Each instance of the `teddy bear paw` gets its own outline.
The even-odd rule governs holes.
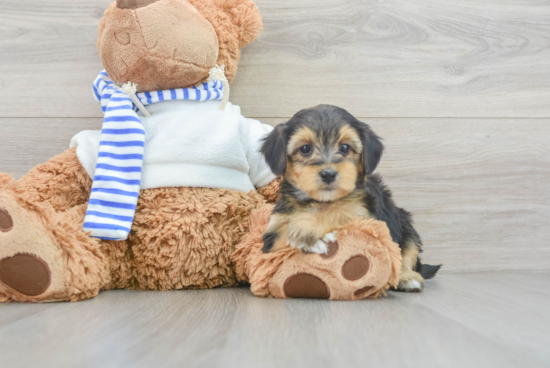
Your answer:
[[[33,203],[26,199],[24,193],[19,193],[9,189],[0,191],[0,302],[10,301],[35,302],[66,300],[78,300],[88,298],[97,294],[103,274],[102,259],[90,250],[98,242],[84,234],[78,219],[84,215],[83,208],[76,208],[67,212],[59,213],[47,206],[40,203]],[[68,256],[67,249],[73,252]]]
[[[280,267],[269,282],[269,294],[276,297],[285,298],[312,298],[349,300],[378,297],[388,286],[388,281],[392,275],[392,260],[384,245],[365,232],[356,230],[340,233],[332,232],[325,235],[321,240],[327,247],[326,252],[321,254],[310,254],[302,252],[297,252]],[[252,279],[253,291],[259,291]],[[267,256],[275,257],[276,254]]]
[[[376,290],[376,283],[372,284],[368,272],[371,267],[371,263],[365,254],[357,253],[353,250],[343,249],[335,237],[335,233],[328,233],[320,240],[326,247],[326,252],[319,254],[309,254],[305,253],[297,254],[291,268],[286,270],[279,270],[281,276],[287,274],[282,281],[282,291],[285,297],[302,298],[335,299],[359,299],[367,296]]]
[[[39,216],[28,209],[23,208],[10,192],[0,194],[0,292],[14,300],[35,298],[45,293],[52,285],[52,269],[48,263],[52,261],[55,255],[54,251],[47,252],[53,244],[39,220]]]
[[[109,278],[105,256],[98,250],[102,243],[97,239],[89,237],[81,228],[85,213],[86,204],[79,205],[63,212],[57,212],[45,203],[33,203],[24,192],[18,192],[9,188],[0,188],[0,302],[18,301],[23,302],[37,302],[66,300],[75,301],[94,297]]]

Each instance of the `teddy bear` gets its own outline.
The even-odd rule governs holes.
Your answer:
[[[72,140],[68,150],[35,167],[17,182],[8,174],[0,174],[0,302],[83,301],[109,289],[169,290],[227,287],[249,282],[255,295],[270,297],[308,297],[338,299],[374,298],[396,282],[400,263],[399,251],[384,225],[373,220],[359,220],[340,230],[327,255],[303,254],[291,249],[271,254],[261,253],[261,234],[265,228],[271,205],[277,198],[279,181],[269,169],[259,150],[262,138],[273,128],[241,115],[240,108],[228,101],[229,85],[235,77],[241,49],[258,37],[263,27],[259,10],[251,0],[117,0],[106,11],[100,22],[97,46],[105,70],[99,73],[92,90],[104,113],[102,130],[80,132]]]
[[[85,131],[74,137],[70,149],[35,167],[17,182],[5,174],[0,175],[0,301],[75,301],[93,297],[102,289],[124,288],[161,290],[191,288],[195,289],[237,285],[231,258],[235,245],[247,231],[247,220],[252,209],[276,198],[277,180],[262,161],[254,144],[272,128],[241,116],[239,107],[227,102],[224,111],[219,109],[223,86],[222,80],[207,81],[212,68],[224,66],[223,75],[229,83],[235,78],[241,48],[256,39],[262,29],[261,15],[253,2],[249,0],[117,0],[106,11],[100,22],[97,46],[105,71],[100,73],[94,84],[94,95],[101,103],[106,116],[136,120],[111,125],[110,131],[126,131],[132,134],[106,135],[106,117],[101,131]],[[150,119],[131,109],[118,110],[129,103],[113,101],[124,94],[115,88],[129,82],[135,87],[136,96],[153,92],[202,94],[194,99],[174,99],[146,104]],[[141,135],[142,162],[116,160],[104,161],[100,155],[140,157],[132,147],[108,147],[104,150],[99,145],[109,141],[130,142],[138,140]],[[107,222],[112,228],[126,223],[117,219],[129,217],[132,231],[118,235],[109,229],[92,229],[82,225]],[[110,185],[99,177],[112,177],[119,181],[134,182],[140,173],[140,185]],[[92,205],[92,198],[99,203],[120,203],[135,210]],[[104,166],[128,169],[143,168],[142,173],[108,171]],[[92,213],[110,217],[103,220]]]

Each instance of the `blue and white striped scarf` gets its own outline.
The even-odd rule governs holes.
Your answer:
[[[91,231],[91,236],[103,239],[114,240],[123,240],[127,239],[133,220],[139,195],[144,150],[145,132],[141,121],[137,114],[138,109],[130,97],[119,89],[109,77],[106,71],[101,71],[93,84],[93,91],[96,99],[101,105],[104,115],[98,158],[89,201],[83,227],[86,232]],[[222,81],[214,80],[195,87],[136,93],[137,98],[144,105],[167,100],[194,100],[198,101],[219,100],[223,98],[224,91]]]

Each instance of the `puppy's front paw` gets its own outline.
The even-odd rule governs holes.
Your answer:
[[[328,252],[328,245],[321,239],[320,238],[313,246],[307,247],[309,248],[302,250],[306,253],[310,253],[327,254]]]
[[[322,239],[325,243],[329,243],[336,242],[336,231],[333,231],[333,232],[325,234],[323,238]]]
[[[328,251],[328,245],[321,239],[312,245],[308,245],[304,243],[300,243],[291,241],[289,245],[293,248],[298,249],[304,253],[313,253],[326,254]]]
[[[295,242],[291,241],[289,245],[293,248],[298,249],[305,253],[310,253],[327,254],[329,249],[328,244],[336,241],[336,231],[329,233],[325,234],[322,238],[316,241],[313,245],[309,245],[302,243]]]
[[[424,284],[424,280],[420,274],[416,272],[412,271],[408,271],[401,274],[399,278],[399,282],[397,288],[398,291],[411,292],[419,292],[423,290]]]

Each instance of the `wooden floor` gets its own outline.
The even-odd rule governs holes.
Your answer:
[[[85,302],[35,305],[10,304],[1,306],[0,321],[0,354],[2,367],[202,367],[239,368],[276,367],[293,368],[354,367],[417,368],[512,367],[533,368],[550,366],[550,314],[548,310],[550,273],[532,273],[515,271],[469,274],[443,274],[428,282],[424,293],[410,294],[391,292],[386,299],[352,302],[333,302],[303,299],[284,300],[262,299],[253,296],[247,288],[162,292],[111,291]]]

